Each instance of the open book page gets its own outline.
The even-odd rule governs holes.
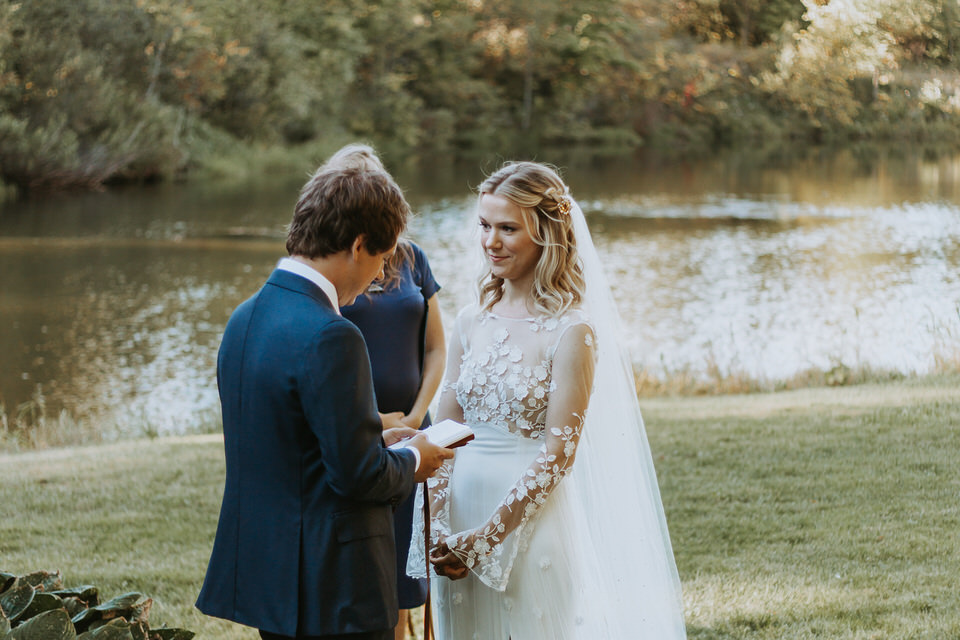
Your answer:
[[[431,443],[448,448],[455,448],[465,444],[474,438],[474,434],[469,426],[450,419],[447,419],[440,422],[433,424],[420,432],[426,434]],[[389,447],[395,449],[405,447],[409,440],[403,440]]]

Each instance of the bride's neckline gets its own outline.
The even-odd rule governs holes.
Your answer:
[[[515,315],[487,309],[481,310],[481,314],[490,317],[498,319],[516,321],[543,322],[552,319],[559,319],[575,309],[572,308],[559,315],[552,315],[545,313],[538,313],[527,310],[524,315],[519,314]]]
[[[519,316],[508,315],[492,311],[488,311],[484,312],[489,316],[495,318],[507,320],[530,321],[536,320],[539,317],[546,317],[544,316],[535,316],[531,315]]]
[[[506,304],[503,300],[499,300],[494,307],[502,307],[499,309],[488,309],[487,313],[496,318],[515,320],[533,320],[539,315],[527,306],[527,300],[523,300],[522,303],[513,302],[512,304]]]

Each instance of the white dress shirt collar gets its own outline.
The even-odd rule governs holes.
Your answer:
[[[305,278],[317,285],[324,293],[330,301],[337,314],[340,314],[338,299],[338,295],[335,287],[328,279],[315,269],[305,264],[287,257],[281,259],[278,263],[276,268],[290,272]]]

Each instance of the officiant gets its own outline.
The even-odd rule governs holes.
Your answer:
[[[429,408],[442,378],[445,360],[445,341],[438,296],[440,286],[435,279],[425,252],[412,241],[401,237],[394,253],[385,263],[383,277],[376,280],[351,305],[341,308],[344,317],[356,324],[365,339],[371,360],[375,393],[384,428],[403,426],[421,429],[431,424]],[[394,635],[394,640],[404,640],[407,636],[409,612],[424,605],[427,595],[427,580],[409,577],[405,572],[412,529],[414,496],[412,492],[394,512],[394,537],[397,547],[397,587],[400,612]],[[386,170],[374,149],[365,144],[349,144],[338,151],[323,166],[327,169],[358,168]]]

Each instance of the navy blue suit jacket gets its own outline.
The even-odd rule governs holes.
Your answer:
[[[413,489],[415,457],[409,450],[394,451],[383,448],[367,351],[359,329],[338,315],[321,289],[302,276],[276,269],[262,289],[236,309],[227,325],[219,351],[217,372],[222,411],[226,462],[226,482],[216,538],[197,606],[204,613],[285,636],[353,633],[392,628],[397,620],[397,605],[392,508]]]

